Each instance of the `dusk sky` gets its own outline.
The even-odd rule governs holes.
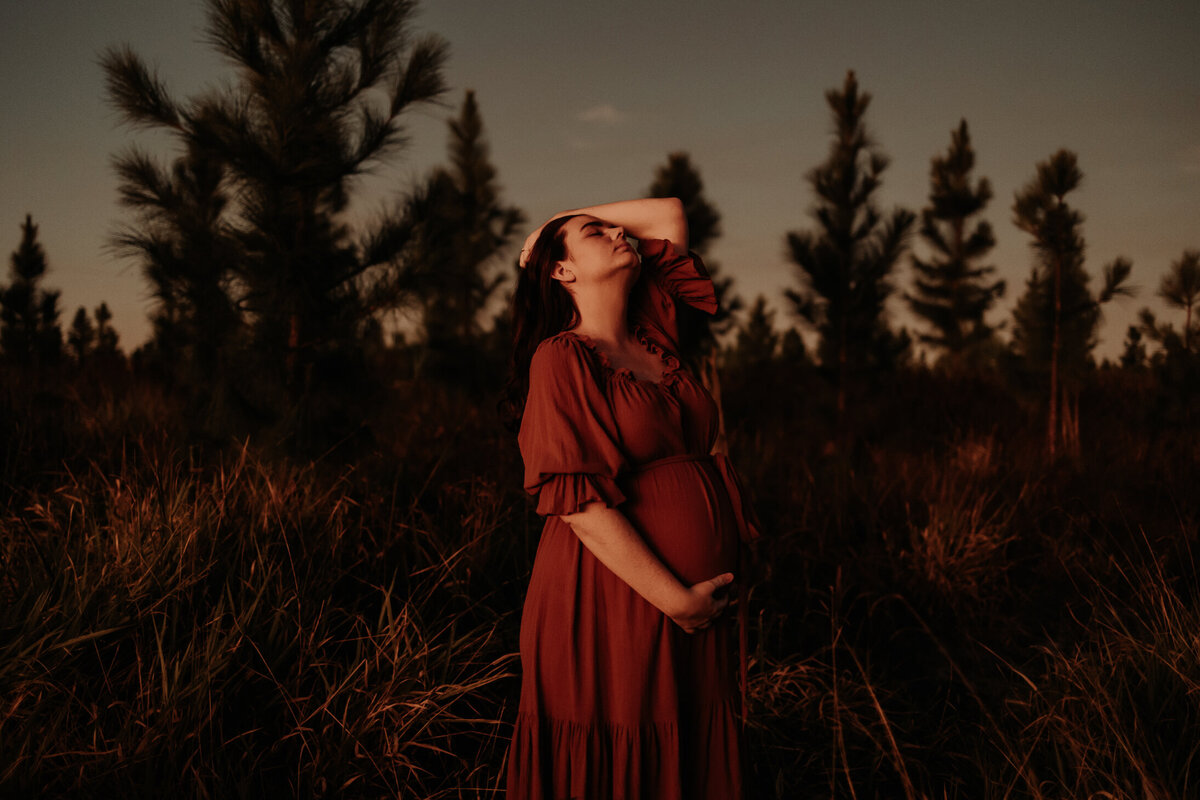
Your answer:
[[[445,104],[408,115],[412,145],[363,184],[371,198],[401,191],[445,157],[445,123],[469,88],[476,91],[506,201],[524,209],[532,226],[559,209],[642,195],[669,151],[686,150],[702,173],[707,195],[723,215],[723,235],[710,252],[748,303],[761,292],[778,311],[776,327],[790,326],[781,293],[797,281],[783,251],[786,232],[810,226],[806,211],[814,198],[803,176],[827,154],[831,121],[823,96],[852,69],[873,98],[867,122],[892,164],[884,176],[881,205],[919,209],[927,202],[929,159],[947,148],[951,129],[966,117],[977,154],[977,175],[990,178],[996,196],[985,212],[999,239],[991,259],[1010,286],[991,321],[1004,319],[1024,287],[1031,262],[1028,238],[1011,224],[1013,194],[1034,174],[1035,164],[1064,146],[1077,152],[1085,183],[1070,199],[1086,216],[1087,268],[1097,286],[1102,266],[1118,256],[1131,258],[1138,295],[1106,306],[1098,356],[1116,356],[1128,326],[1143,305],[1180,324],[1155,296],[1161,277],[1186,248],[1200,248],[1200,10],[1199,2],[752,2],[499,2],[495,0],[443,0],[421,4],[417,28],[442,35],[451,45]],[[135,261],[118,259],[105,249],[109,234],[129,216],[118,207],[110,156],[135,142],[166,159],[172,154],[167,139],[124,128],[106,101],[97,57],[105,46],[127,43],[156,69],[178,99],[233,74],[203,42],[203,5],[192,0],[41,0],[7,8],[0,34],[0,244],[7,265],[26,213],[32,213],[51,268],[42,286],[61,289],[64,328],[79,307],[108,303],[127,353],[149,336],[147,287]],[[897,286],[908,289],[912,273],[906,261],[897,272]],[[897,303],[894,325],[914,325]]]

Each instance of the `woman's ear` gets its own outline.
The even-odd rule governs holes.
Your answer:
[[[571,283],[575,281],[575,277],[570,269],[565,266],[566,261],[560,261],[555,264],[550,277],[563,283]]]

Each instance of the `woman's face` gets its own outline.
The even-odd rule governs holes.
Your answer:
[[[620,274],[637,268],[640,264],[639,256],[625,238],[623,228],[588,215],[580,215],[570,219],[563,226],[562,233],[567,255],[556,267],[552,276],[567,283],[587,284],[605,282]]]

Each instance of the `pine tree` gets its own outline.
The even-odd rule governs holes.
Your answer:
[[[780,341],[779,352],[780,359],[785,365],[796,366],[806,365],[810,363],[808,352],[802,337],[797,329],[793,327],[784,332]]]
[[[132,125],[161,129],[176,137],[184,154],[169,178],[147,158],[135,152],[118,160],[126,199],[153,215],[173,220],[160,240],[151,232],[130,244],[148,253],[148,268],[167,271],[157,283],[169,295],[180,271],[200,271],[206,247],[216,250],[210,271],[228,273],[181,281],[186,287],[219,286],[251,333],[244,378],[265,384],[263,391],[244,400],[262,405],[256,410],[284,423],[284,431],[339,432],[310,415],[318,406],[338,410],[322,393],[339,392],[339,402],[358,400],[363,371],[357,337],[365,317],[398,303],[406,288],[399,257],[409,240],[410,222],[394,212],[370,224],[352,225],[347,215],[357,177],[391,157],[404,142],[401,116],[411,108],[441,95],[445,44],[434,36],[413,40],[409,28],[416,4],[342,0],[207,0],[208,41],[236,67],[234,83],[180,104],[130,49],[110,49],[103,58],[111,100]],[[195,202],[209,212],[193,219],[207,227],[186,247],[180,247],[187,219],[175,213],[181,184],[193,179],[199,188],[182,202]],[[186,323],[192,310],[164,304],[163,328]],[[224,187],[234,188],[223,207]]]
[[[1120,361],[1122,368],[1129,370],[1140,370],[1145,367],[1147,359],[1146,347],[1141,330],[1135,325],[1131,325],[1128,329]]]
[[[473,90],[466,91],[460,114],[448,122],[450,167],[438,169],[427,180],[424,197],[416,201],[414,245],[409,254],[413,267],[424,279],[424,323],[427,339],[435,344],[474,343],[481,334],[480,317],[507,277],[498,268],[497,258],[511,242],[517,227],[525,221],[520,209],[501,203],[495,167],[491,164],[482,119]]]
[[[37,285],[47,268],[44,250],[37,240],[37,226],[33,224],[30,214],[26,216],[21,228],[22,234],[20,243],[10,258],[10,273],[11,283],[0,296],[0,345],[6,357],[18,363],[33,363],[38,347],[40,314]]]
[[[416,373],[438,377],[478,391],[499,378],[504,359],[495,328],[498,318],[492,315],[490,331],[484,329],[489,309],[508,277],[499,260],[525,217],[519,209],[501,202],[501,190],[490,155],[482,118],[474,92],[467,89],[459,114],[448,120],[448,165],[435,170],[409,196],[405,213],[412,222],[412,238],[404,256],[416,285],[423,316],[424,341],[414,349]]]
[[[61,294],[61,290],[44,290],[39,294],[38,315],[38,332],[37,343],[38,359],[41,364],[50,365],[56,364],[61,360],[63,353],[63,338],[60,320],[61,312],[58,305]]]
[[[121,204],[136,213],[136,222],[123,227],[113,238],[118,254],[138,259],[157,305],[151,312],[152,338],[139,352],[137,364],[161,371],[163,377],[183,389],[206,423],[218,396],[230,389],[228,377],[234,368],[229,353],[244,326],[237,295],[231,288],[237,285],[237,264],[242,256],[234,234],[227,169],[192,142],[169,170],[162,169],[150,156],[133,149],[115,159]]]
[[[878,209],[874,197],[889,162],[869,137],[864,120],[871,96],[860,91],[853,72],[848,72],[842,90],[831,89],[825,94],[835,122],[835,132],[827,160],[809,173],[808,178],[818,200],[811,213],[816,229],[787,234],[788,253],[797,267],[804,289],[786,291],[795,313],[820,333],[819,352],[821,364],[836,371],[838,418],[844,417],[847,385],[852,376],[894,363],[907,347],[907,337],[894,335],[885,324],[884,305],[893,288],[889,278],[904,249],[916,216],[900,208],[885,217]]]
[[[933,158],[930,173],[930,204],[922,212],[919,233],[933,255],[928,261],[913,255],[911,259],[916,274],[914,294],[905,297],[910,309],[933,328],[933,333],[918,335],[921,341],[942,350],[953,366],[961,367],[972,349],[993,336],[995,330],[984,322],[983,317],[1005,290],[1005,281],[989,281],[996,268],[977,264],[996,243],[991,227],[985,219],[971,225],[970,219],[982,211],[992,196],[990,184],[985,177],[972,184],[971,175],[975,160],[966,120],[962,120],[957,130],[952,132],[950,147],[944,155]]]
[[[67,335],[68,346],[77,364],[82,365],[88,361],[95,347],[96,332],[85,307],[80,306],[77,310]]]
[[[1200,250],[1186,250],[1180,258],[1172,263],[1170,272],[1162,278],[1158,294],[1171,306],[1185,310],[1185,321],[1183,333],[1183,341],[1184,349],[1190,352],[1193,348],[1193,327],[1192,310],[1200,301]]]
[[[681,201],[688,224],[689,249],[703,256],[707,255],[709,247],[721,234],[721,214],[704,195],[704,184],[698,169],[692,162],[689,153],[682,151],[676,151],[668,154],[666,163],[657,167],[651,184],[645,195],[652,198],[675,197]]]
[[[1158,347],[1150,359],[1150,365],[1155,373],[1157,390],[1153,403],[1153,413],[1161,423],[1193,429],[1200,421],[1200,414],[1195,400],[1200,383],[1200,357],[1186,346],[1184,336],[1170,323],[1159,323],[1154,314],[1148,307],[1140,310],[1136,329],[1144,339],[1154,342]],[[1135,329],[1131,327],[1130,338]]]
[[[9,287],[0,287],[0,349],[7,360],[17,363],[30,363],[34,357],[38,316],[34,302],[34,289],[31,284],[15,280]]]
[[[94,314],[96,321],[96,353],[108,356],[115,356],[119,355],[118,346],[119,336],[111,325],[112,315],[104,301],[95,310]]]
[[[1014,309],[1013,348],[1031,368],[1048,375],[1047,455],[1055,457],[1061,428],[1073,450],[1078,444],[1075,415],[1059,413],[1070,410],[1070,388],[1087,366],[1100,319],[1100,305],[1118,294],[1130,294],[1124,283],[1132,268],[1129,261],[1120,257],[1104,268],[1104,286],[1097,299],[1088,289],[1089,277],[1084,269],[1083,215],[1068,204],[1066,197],[1080,185],[1083,176],[1074,153],[1062,149],[1037,166],[1036,175],[1015,196],[1013,208],[1015,225],[1032,236],[1035,261],[1025,292]],[[1067,381],[1060,389],[1061,378]]]
[[[775,332],[773,324],[775,312],[767,309],[765,296],[759,294],[751,308],[745,325],[738,331],[734,356],[737,363],[744,369],[752,370],[770,362],[776,357],[780,344],[780,335]]]
[[[62,337],[59,319],[58,301],[61,293],[56,290],[41,290],[39,286],[48,269],[44,250],[37,240],[38,227],[33,224],[31,215],[27,215],[21,227],[22,237],[17,249],[10,256],[10,285],[0,291],[0,348],[7,359],[16,363],[33,365],[54,363],[61,354]]]

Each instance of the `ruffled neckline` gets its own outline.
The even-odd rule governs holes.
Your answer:
[[[606,371],[610,374],[633,382],[658,386],[664,386],[673,381],[678,374],[681,366],[680,361],[668,350],[659,346],[640,323],[633,327],[633,334],[645,349],[659,358],[663,367],[658,381],[638,377],[630,368],[624,367],[617,368],[612,365],[607,355],[588,335],[572,330],[562,332],[574,336],[593,352]]]

